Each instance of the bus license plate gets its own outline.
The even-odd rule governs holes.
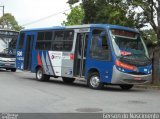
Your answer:
[[[10,64],[5,64],[6,66],[10,66]]]
[[[141,80],[143,78],[139,77],[134,77],[135,80]]]

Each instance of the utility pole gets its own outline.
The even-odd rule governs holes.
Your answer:
[[[3,8],[3,17],[4,15],[4,6],[0,6],[1,7]]]

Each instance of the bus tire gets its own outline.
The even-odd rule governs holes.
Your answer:
[[[44,71],[42,67],[38,67],[36,71],[36,80],[41,81],[49,81],[50,77],[49,75],[44,74]]]
[[[92,72],[91,74],[90,72],[87,80],[87,84],[90,88],[98,90],[102,89],[104,85],[102,85],[104,84],[100,82],[100,77],[98,72]]]
[[[135,85],[131,84],[123,84],[119,86],[122,88],[120,89],[125,90],[129,90]]]
[[[63,82],[69,84],[73,83],[75,80],[75,78],[62,77]]]
[[[16,72],[16,68],[12,68],[11,71],[12,72]]]

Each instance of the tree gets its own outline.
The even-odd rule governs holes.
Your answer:
[[[148,24],[150,24],[157,35],[157,41],[160,42],[160,26],[159,28],[160,24],[160,1],[158,0],[159,1],[153,0],[132,0],[131,2],[130,0],[130,5],[131,5],[133,9],[137,9],[141,8],[141,12],[137,13],[137,16],[138,14],[141,18],[141,21],[138,21],[142,24],[150,23]],[[158,23],[157,25],[155,24]]]
[[[84,12],[81,6],[82,5],[74,7],[70,6],[71,7],[71,11],[70,14],[65,14],[67,17],[67,21],[63,21],[62,25],[68,26],[71,25],[78,25],[82,24],[82,21],[84,16]]]
[[[19,26],[17,21],[16,21],[14,16],[9,13],[5,13],[4,16],[0,17],[0,28],[5,29],[3,28],[8,29],[19,31],[24,27]]]
[[[144,41],[145,41],[146,44],[148,48],[150,48],[155,45],[156,45],[157,41],[155,31],[152,29],[144,29],[146,30],[142,30],[140,31]]]
[[[155,84],[159,83],[160,85],[160,78],[159,74],[160,68],[159,66],[160,62],[159,63],[160,55],[160,49],[159,51],[160,47],[160,0],[156,1],[158,0],[130,0],[129,3],[130,1],[130,6],[134,9],[139,9],[140,7],[141,11],[142,12],[136,13],[141,15],[141,19],[143,20],[139,21],[139,22],[144,25],[144,24],[149,23],[153,29],[156,34],[157,38],[156,37],[157,44],[155,48],[154,46],[153,55],[153,83]]]
[[[134,12],[129,11],[129,7],[128,2],[125,2],[125,0],[120,1],[118,0],[82,0],[82,2],[81,4],[84,11],[84,13],[83,24],[96,23],[105,23],[119,25],[125,26],[132,27],[138,26],[138,22],[134,20]],[[77,2],[79,2],[79,0],[70,0],[67,2],[71,5],[72,5]]]

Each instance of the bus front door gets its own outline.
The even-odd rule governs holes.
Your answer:
[[[75,70],[74,75],[77,77],[84,77],[85,73],[85,69],[86,57],[86,52],[88,37],[88,33],[78,33],[77,35],[76,44],[75,57],[74,68],[74,72]]]
[[[24,60],[24,70],[30,70],[32,65],[32,51],[33,47],[34,35],[26,35],[26,42],[25,47]]]

